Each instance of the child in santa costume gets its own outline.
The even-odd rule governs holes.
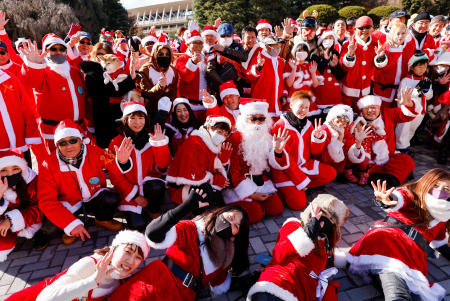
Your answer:
[[[328,278],[334,275],[338,272],[334,265],[339,266],[342,259],[334,254],[334,250],[341,237],[341,227],[349,217],[350,211],[342,201],[329,194],[319,194],[300,215],[300,219],[294,218],[287,219],[279,231],[278,237],[272,253],[272,260],[261,274],[259,279],[250,289],[247,296],[247,301],[281,300],[286,301],[309,300],[338,300],[338,294],[339,282],[328,282]]]
[[[128,278],[135,273],[137,269],[148,255],[150,248],[144,235],[137,231],[125,230],[118,233],[113,240],[110,246],[95,250],[93,255],[84,257],[73,264],[66,270],[12,295],[6,300],[11,301],[66,301],[70,300],[75,301],[106,301],[111,294],[120,286],[121,280]]]
[[[85,238],[91,238],[84,226],[84,224],[77,216],[82,213],[85,217],[88,212],[95,214],[96,224],[116,232],[122,228],[122,224],[112,219],[121,199],[118,195],[106,187],[106,176],[103,169],[107,169],[110,175],[114,173],[124,173],[129,171],[133,165],[129,159],[133,148],[131,137],[124,139],[119,148],[115,147],[116,156],[94,145],[86,144],[78,126],[72,120],[63,120],[58,126],[55,132],[55,142],[57,149],[44,162],[40,171],[38,196],[39,202],[39,207],[49,220],[64,231],[63,240],[64,244],[72,244],[79,236],[84,242]]]
[[[155,129],[154,134],[149,134],[150,126],[150,122],[145,107],[142,103],[132,102],[124,103],[124,108],[122,120],[122,133],[112,140],[109,149],[113,154],[115,149],[119,147],[124,139],[128,137],[132,139],[134,147],[131,155],[131,159],[134,163],[130,171],[125,174],[110,174],[111,183],[120,194],[122,199],[119,209],[125,213],[128,227],[132,229],[142,229],[147,224],[142,211],[145,207],[151,216],[158,215],[165,193],[165,183],[159,170],[163,170],[167,168],[172,158],[168,146],[169,139],[164,134],[159,125],[155,125]]]
[[[320,120],[316,121],[314,125],[306,118],[312,98],[311,94],[306,91],[297,91],[292,95],[290,103],[290,110],[281,116],[280,120],[273,126],[272,133],[276,133],[287,128],[290,138],[286,145],[286,150],[289,156],[289,167],[284,170],[272,169],[272,180],[277,188],[281,198],[292,210],[300,210],[304,208],[306,204],[305,188],[322,186],[332,181],[336,176],[336,170],[331,166],[318,161],[312,158],[312,154],[318,154],[323,151],[327,137],[326,132],[321,129]]]
[[[442,169],[434,169],[426,173],[420,180],[399,188],[386,190],[386,182],[372,182],[377,205],[386,209],[388,213],[384,221],[378,221],[350,250],[346,260],[350,263],[350,271],[362,275],[365,279],[369,275],[375,275],[376,279],[380,281],[386,300],[411,300],[411,294],[418,295],[421,300],[441,300],[446,294],[445,289],[436,283],[429,282],[427,278],[427,251],[428,245],[436,249],[446,258],[450,260],[450,249],[448,245],[448,222],[450,218],[450,173]]]
[[[14,149],[0,153],[0,214],[1,218],[0,225],[0,262],[6,261],[8,254],[12,252],[16,244],[17,236],[24,237],[30,240],[41,227],[42,214],[38,207],[37,190],[37,175],[32,169],[28,167],[20,149]],[[38,249],[43,249],[47,245],[47,241]]]
[[[414,102],[417,115],[413,120],[397,125],[395,130],[396,138],[396,149],[404,153],[410,154],[409,145],[410,147],[410,141],[413,137],[417,129],[422,122],[426,113],[427,107],[427,103],[433,96],[432,81],[428,78],[425,75],[428,65],[429,60],[427,55],[423,52],[415,52],[408,62],[408,74],[401,80],[399,90],[398,97],[401,96],[400,91],[407,88],[414,89],[411,97]]]
[[[233,81],[230,80],[225,82],[219,87],[220,91],[220,98],[223,103],[219,108],[216,98],[205,91],[207,90],[202,90],[203,98],[203,105],[206,109],[206,116],[215,115],[224,116],[230,120],[233,128],[235,127],[236,121],[239,115],[239,104],[240,94]]]
[[[381,98],[377,96],[369,95],[362,98],[358,101],[358,106],[361,113],[352,126],[352,129],[365,126],[370,127],[372,130],[363,142],[364,151],[369,160],[365,167],[363,162],[358,166],[367,168],[359,170],[360,177],[359,184],[365,186],[371,177],[374,181],[378,179],[387,180],[389,187],[401,185],[414,169],[414,162],[409,155],[400,153],[395,151],[395,128],[398,124],[412,120],[416,115],[414,108],[414,103],[411,99],[412,89],[401,90],[401,100],[396,100],[401,106],[397,108],[390,108],[381,106],[382,102]]]
[[[189,136],[193,130],[198,129],[199,123],[192,109],[189,101],[185,98],[176,98],[173,102],[173,110],[171,114],[169,122],[166,123],[166,134],[170,139],[169,145],[173,157],[179,148]]]
[[[353,121],[353,110],[347,105],[340,104],[331,108],[327,115],[325,123],[321,127],[326,133],[326,139],[324,148],[321,154],[318,155],[319,160],[334,167],[338,174],[342,173],[346,179],[353,183],[358,182],[358,178],[354,177],[352,170],[353,164],[367,164],[368,160],[362,144],[371,129],[358,127],[354,132],[355,138],[350,132],[350,125]]]
[[[216,203],[220,197],[219,191],[229,185],[226,172],[223,165],[229,161],[230,152],[223,150],[222,144],[230,134],[231,130],[231,123],[227,117],[210,115],[207,119],[204,125],[197,130],[193,130],[191,134],[185,142],[179,148],[169,168],[166,180],[169,184],[169,192],[173,201],[180,205],[182,201],[182,190],[186,191],[191,186],[200,186],[208,193],[208,201],[212,203]]]
[[[225,203],[239,205],[245,209],[251,223],[259,221],[264,215],[273,216],[280,214],[284,208],[273,183],[267,176],[270,169],[284,170],[289,167],[289,158],[284,148],[289,138],[286,130],[275,133],[273,137],[270,132],[273,122],[268,113],[268,104],[263,100],[241,98],[240,113],[236,125],[236,131],[228,138],[232,145],[232,150],[229,170],[231,181],[230,187],[222,192]]]
[[[205,286],[210,286],[215,295],[226,293],[230,287],[231,281],[230,273],[239,274],[248,267],[249,223],[245,211],[238,206],[224,207],[206,213],[191,220],[179,221],[187,215],[207,204],[202,202],[206,196],[201,189],[196,189],[186,195],[182,204],[154,220],[147,226],[146,235],[151,247],[157,249],[166,249],[166,255],[163,260],[155,260],[117,289],[111,297],[110,301],[141,301],[148,300],[157,301],[161,300],[168,301],[194,301],[198,290]]]

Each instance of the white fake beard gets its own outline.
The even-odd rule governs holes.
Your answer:
[[[272,122],[271,117],[267,118],[265,123],[260,125],[250,124],[246,122],[246,117],[241,115],[240,115],[236,123],[236,128],[242,135],[242,142],[240,147],[243,154],[244,159],[250,167],[250,173],[257,175],[262,174],[265,169],[268,168],[268,163],[269,155],[272,150],[272,143],[273,139],[270,133]]]
[[[450,202],[447,202],[449,201],[443,199],[439,199],[435,197],[430,194],[426,194],[425,202],[427,209],[430,213],[432,217],[441,222],[446,222],[450,220]]]

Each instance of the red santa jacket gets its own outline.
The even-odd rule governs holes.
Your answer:
[[[445,290],[437,283],[433,284],[428,282],[427,278],[427,256],[423,250],[410,238],[401,230],[397,228],[374,228],[368,231],[352,248],[347,256],[347,260],[351,264],[350,269],[358,273],[367,274],[369,269],[396,272],[403,278],[410,289],[414,287],[414,292],[422,297],[423,300],[440,300],[445,294]],[[407,190],[403,188],[399,188],[393,192],[393,196],[397,198],[397,205],[388,210],[388,215],[393,217],[407,224],[421,224],[423,222],[416,212],[412,194]],[[421,234],[422,234],[433,247],[438,247],[447,244],[448,240],[446,236],[446,223],[433,220],[427,225],[411,227]],[[387,224],[383,222],[377,222],[377,224]]]
[[[261,52],[261,57],[265,59],[265,63],[260,72],[257,69],[257,62],[250,66],[247,73],[248,79],[251,83],[251,98],[264,99],[269,103],[269,115],[272,117],[280,116],[282,111],[279,99],[283,94],[287,96],[287,92],[285,89],[283,76],[285,61],[280,57],[275,58],[271,56],[263,49]]]
[[[20,81],[14,75],[0,70],[0,150],[7,150],[13,148],[19,148],[23,151],[27,150],[29,144],[38,144],[42,143],[38,130],[31,108],[29,106],[30,101]]]
[[[189,127],[184,134],[177,128],[170,123],[165,123],[166,130],[173,132],[172,133],[170,137],[170,141],[169,145],[171,150],[171,152],[174,156],[176,154],[179,148],[188,138],[194,129],[194,127]]]
[[[318,239],[317,245],[310,239],[302,228],[300,220],[293,218],[289,218],[284,224],[279,232],[276,243],[272,253],[273,257],[272,260],[261,274],[259,280],[251,288],[248,294],[248,298],[257,293],[262,292],[269,293],[285,301],[310,300],[316,300],[316,290],[319,285],[326,290],[321,294],[322,300],[337,300],[337,290],[340,284],[331,282],[326,287],[322,286],[317,278],[325,279],[337,273],[337,269],[333,268],[325,270],[327,261],[327,254],[323,240]]]
[[[415,50],[413,52],[417,50],[427,51],[426,52],[429,57],[430,61],[432,61],[434,57],[434,52],[438,46],[435,41],[433,37],[428,32],[426,35],[422,40],[420,43],[418,41],[411,32],[409,32],[404,43],[411,44],[407,46],[413,46],[411,47]]]
[[[106,176],[103,169],[108,169],[110,175],[116,173],[129,172],[127,171],[122,171],[114,155],[94,145],[86,144],[80,167],[78,168],[68,165],[58,157],[57,151],[54,151],[43,164],[40,169],[38,199],[39,197],[39,207],[49,220],[68,234],[77,226],[84,224],[72,214],[82,207],[82,202],[87,202],[93,198],[106,187]]]
[[[310,155],[321,153],[325,144],[327,138],[326,134],[320,139],[315,138],[313,134],[313,124],[308,119],[300,134],[292,125],[291,125],[283,115],[281,115],[280,120],[276,122],[272,130],[272,133],[277,133],[279,129],[287,129],[288,133],[291,137],[288,141],[285,148],[288,154],[290,163],[288,168],[282,171],[276,170],[272,170],[272,179],[276,187],[291,186],[295,186],[300,190],[304,189],[311,181],[307,175],[317,175],[319,172],[319,161],[312,159]]]
[[[355,43],[357,46],[355,53],[355,57],[353,61],[349,61],[347,57],[349,41],[344,42],[340,58],[340,63],[346,74],[342,80],[342,88],[343,94],[349,97],[353,97],[358,98],[369,94],[370,90],[371,80],[376,67],[380,68],[384,66],[388,63],[387,57],[383,62],[379,63],[375,61],[376,57],[375,48],[378,44],[370,37],[367,43],[362,40],[355,34]]]
[[[319,81],[319,85],[315,88],[313,88],[313,92],[316,98],[316,104],[318,108],[323,108],[331,106],[329,105],[341,104],[342,102],[341,92],[340,81],[335,78],[329,66],[327,66],[323,72],[322,76],[324,80]]]
[[[214,101],[212,104],[210,104],[203,102],[203,105],[206,109],[206,116],[214,115],[227,117],[230,121],[232,126],[232,128],[234,128],[238,117],[240,113],[239,109],[235,110],[231,110],[223,104],[219,107],[216,99],[213,95]]]
[[[191,52],[187,49],[186,53],[179,57],[177,59],[175,67],[178,71],[179,78],[178,87],[178,97],[182,97],[193,100],[198,100],[202,99],[200,91],[203,89],[207,89],[207,84],[205,76],[206,66],[206,61],[204,61],[194,64],[191,58],[192,56]]]
[[[150,140],[140,151],[134,148],[131,154],[131,159],[133,163],[132,168],[125,174],[111,174],[110,176],[111,182],[119,193],[123,201],[120,204],[119,209],[123,211],[129,211],[137,213],[141,213],[141,207],[132,199],[137,195],[144,196],[143,191],[143,186],[144,182],[154,179],[160,179],[161,175],[157,168],[164,169],[168,167],[172,158],[168,146],[168,139],[167,137],[162,141],[154,141]],[[124,139],[124,135],[117,135],[111,142],[109,148],[110,153],[114,153],[114,146],[119,147]]]

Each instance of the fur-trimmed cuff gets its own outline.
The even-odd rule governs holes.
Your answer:
[[[149,139],[149,142],[152,147],[158,147],[167,145],[169,142],[169,138],[166,136],[165,135],[163,140],[155,140]]]
[[[343,63],[346,67],[350,68],[354,67],[354,66],[356,62],[356,56],[354,60],[350,61],[346,58],[348,58],[348,54],[346,54],[343,59]]]
[[[400,107],[402,112],[405,116],[411,117],[415,117],[418,115],[416,114],[421,112],[418,112],[415,114],[409,109],[404,105],[400,105],[402,106]]]
[[[384,60],[380,62],[377,61],[377,59],[381,57],[377,56],[375,56],[374,59],[374,63],[377,68],[381,68],[385,67],[388,63],[388,59],[386,54],[384,57]]]
[[[283,288],[272,282],[266,281],[258,281],[251,287],[248,293],[246,301],[250,301],[252,300],[252,296],[257,293],[268,293],[279,298],[284,301],[298,301],[298,298],[294,296],[291,292]]]
[[[327,148],[329,154],[333,161],[337,163],[341,162],[345,159],[345,155],[343,151],[344,142],[343,144],[343,142],[338,140],[339,139],[332,139],[328,145]]]
[[[166,249],[173,245],[175,242],[177,238],[177,232],[175,226],[173,226],[166,234],[164,240],[161,242],[157,243],[150,240],[146,237],[146,239],[148,243],[150,246],[151,247],[155,249]]]
[[[284,79],[290,76],[291,74],[291,72],[286,72],[284,73],[283,74],[283,79]]]
[[[286,150],[284,148],[283,151],[283,157],[279,160],[286,161],[286,165],[285,166],[281,166],[276,157],[274,151],[271,151],[269,157],[269,165],[274,168],[278,170],[284,170],[288,168],[289,168],[290,165],[289,156]]]
[[[347,263],[346,256],[348,252],[349,248],[348,248],[346,252],[342,251],[335,250],[334,255],[334,266],[342,269],[346,267]]]
[[[127,161],[131,163],[129,168],[126,170],[122,170],[121,164],[119,162],[116,156],[115,161],[120,171],[124,174],[128,172],[132,169],[133,165],[133,161],[131,158]]]
[[[429,245],[433,248],[436,249],[445,245],[449,243],[448,242],[449,236],[447,232],[445,235],[445,238],[441,240],[435,240],[431,241]]]
[[[211,288],[212,292],[216,295],[221,295],[225,293],[230,289],[231,283],[231,278],[230,274],[227,274],[227,276],[224,282],[223,283],[216,286],[211,286]]]
[[[75,219],[70,223],[63,229],[66,234],[70,236],[71,236],[71,232],[76,226],[80,225],[84,225],[82,221],[78,219]]]
[[[22,214],[18,209],[13,209],[15,210],[8,211],[5,215],[9,217],[11,224],[10,230],[13,232],[17,232],[25,228],[25,222],[24,218]]]
[[[200,65],[193,63],[192,59],[189,59],[186,64],[186,68],[191,71],[194,72],[200,67],[198,66]]]
[[[286,225],[287,223],[292,222],[301,223],[301,222],[298,218],[292,217],[290,217],[286,219],[283,224],[282,227]]]
[[[308,236],[302,227],[301,227],[296,230],[290,234],[289,233],[288,238],[291,243],[300,256],[303,257],[307,255],[313,250],[315,246],[314,243]]]
[[[256,70],[257,66],[256,64],[252,66],[250,72],[253,76],[258,77],[260,76],[259,72],[260,73],[257,69]]]
[[[130,202],[133,197],[135,196],[138,191],[138,186],[136,185],[134,185],[132,189],[125,198],[125,201]]]
[[[5,199],[3,195],[0,199],[3,199],[3,204],[4,205],[0,206],[0,215],[4,215],[2,214],[7,210],[9,203],[9,201]]]
[[[323,135],[323,137],[319,139],[314,136],[314,134],[311,134],[311,142],[315,143],[319,143],[319,144],[324,142],[325,141],[327,137],[327,134],[324,130]]]
[[[34,144],[38,144],[42,143],[42,141],[40,137],[31,137],[29,138],[25,138],[25,142],[27,145]]]
[[[17,233],[17,236],[22,237],[29,239],[33,238],[34,234],[41,229],[42,225],[42,223],[35,223],[37,224],[33,224],[25,228]]]
[[[393,211],[397,211],[403,207],[404,205],[404,199],[403,194],[396,190],[394,190],[392,194],[392,196],[396,199],[397,203],[397,205],[386,210],[386,211],[390,212]]]
[[[25,57],[23,59],[25,65],[30,68],[35,69],[45,69],[47,65],[45,62],[41,64],[37,63],[31,62]]]
[[[361,163],[365,160],[366,156],[366,152],[365,152],[363,147],[361,145],[360,149],[358,149],[356,148],[356,144],[354,144],[349,148],[348,153],[348,157],[351,162],[357,164]]]
[[[296,185],[296,188],[299,190],[304,190],[311,181],[311,180],[308,176],[304,181]]]
[[[172,104],[171,100],[167,97],[163,97],[159,99],[158,104],[158,111],[162,110],[163,111],[170,112],[170,111]]]
[[[240,182],[234,189],[235,192],[238,196],[240,200],[244,200],[245,199],[249,196],[256,192],[258,187],[251,179],[246,178],[246,179]]]
[[[214,100],[214,102],[210,104],[208,103],[204,103],[206,102],[202,101],[203,106],[207,109],[211,109],[216,107],[217,105],[217,100],[214,95],[211,95]]]

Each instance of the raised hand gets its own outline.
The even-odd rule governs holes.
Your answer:
[[[383,47],[383,43],[382,45],[380,41],[378,41],[378,46],[375,46],[374,48],[377,56],[383,57],[385,55],[385,51]]]
[[[220,161],[224,164],[227,163],[231,156],[233,149],[233,147],[231,143],[229,142],[225,142],[221,144],[219,156]]]
[[[324,132],[321,127],[321,118],[314,120],[314,129],[313,134],[315,138],[319,139],[323,137],[324,133]]]
[[[295,60],[291,59],[289,59],[288,62],[288,64],[291,69],[291,71],[295,72],[296,70],[296,65]]]
[[[0,177],[0,198],[2,198],[2,197],[8,188],[8,181],[6,177],[4,177],[3,181]]]
[[[220,17],[216,19],[214,25],[214,26],[216,29],[220,26],[222,21],[221,18],[222,17]]]
[[[194,194],[198,195],[203,201],[207,196],[207,194],[203,192],[203,190],[199,188],[194,189],[196,190],[191,190],[190,194]],[[198,207],[200,208],[209,206],[209,203],[207,202],[203,202],[199,200],[198,203]]]
[[[336,67],[338,65],[339,61],[339,60],[336,54],[332,54],[332,58],[329,63],[331,65],[329,66]]]
[[[283,33],[283,31],[280,26],[278,26],[278,25],[274,27],[275,35],[277,37],[282,37]]]
[[[314,61],[313,60],[310,64],[309,69],[310,73],[315,74],[317,70],[317,63]]]
[[[0,30],[3,30],[5,25],[8,23],[9,19],[6,19],[6,12],[2,11],[0,11]]]
[[[131,153],[134,148],[131,137],[128,137],[123,139],[121,144],[119,148],[118,149],[116,145],[114,146],[116,154],[117,159],[120,163],[124,164],[129,160]]]
[[[4,237],[8,234],[7,233],[11,226],[10,220],[8,218],[4,218],[0,223],[0,234],[3,238]]]
[[[202,56],[201,53],[195,52],[197,53],[194,53],[191,59],[192,59],[193,63],[197,64],[198,63],[202,60]]]
[[[366,125],[362,126],[364,127],[355,127],[355,129],[354,136],[358,149],[363,142],[368,136],[372,130],[372,128]]]
[[[381,180],[377,180],[377,184],[375,184],[372,180],[371,184],[374,190],[374,194],[377,200],[381,201],[383,203],[388,206],[394,206],[399,202],[391,200],[389,197],[395,189],[395,187],[393,187],[386,191],[386,181],[385,181],[381,184]]]
[[[284,33],[290,35],[293,33],[295,25],[291,23],[290,19],[289,18],[285,18],[282,24],[284,29]]]
[[[447,85],[450,81],[450,73],[447,73],[447,74],[438,78],[438,82],[442,85]]]
[[[167,80],[164,74],[162,73],[161,72],[161,76],[159,80],[158,79],[158,84],[162,87],[166,87],[167,85]]]
[[[102,259],[98,262],[96,266],[97,274],[95,278],[95,280],[97,284],[101,284],[108,276],[114,269],[109,267],[113,257],[114,252],[114,248],[113,248],[105,254]]]
[[[257,58],[257,64],[258,66],[263,67],[265,63],[265,59],[261,56],[261,52],[259,52]]]
[[[70,39],[69,43],[70,47],[74,47],[80,40],[80,36],[78,35],[72,35],[70,38]]]
[[[331,48],[327,48],[324,52],[324,54],[323,55],[326,60],[330,60],[330,59],[332,55],[332,53]]]
[[[350,38],[350,39],[348,47],[348,55],[351,56],[355,55],[356,49],[357,49],[357,45],[355,43],[355,35],[352,35]]]
[[[46,53],[44,50],[42,54],[41,54],[37,46],[37,44],[35,40],[32,44],[30,40],[25,43],[23,43],[24,47],[18,49],[18,50],[22,56],[26,58],[29,62],[40,64],[44,63]]]
[[[81,30],[81,25],[79,24],[71,24],[70,30],[69,31],[67,35],[69,37],[71,37]]]
[[[406,87],[405,89],[401,89],[401,98],[400,100],[396,99],[394,100],[396,101],[401,105],[406,105],[404,106],[409,107],[413,106],[414,102],[412,100],[412,94],[414,90],[413,88]]]
[[[154,133],[149,133],[150,139],[154,141],[161,141],[165,139],[165,128],[163,131],[160,124],[155,124],[154,129]]]
[[[83,225],[78,225],[70,232],[71,236],[81,237],[79,238],[83,241],[85,241],[85,237],[90,239],[91,237],[90,235]]]
[[[281,129],[280,127],[277,134],[273,136],[273,148],[275,153],[280,154],[282,153],[284,149],[286,144],[290,138],[290,136],[286,128],[285,127],[281,133]]]
[[[213,104],[214,102],[214,98],[204,89],[203,89],[200,91],[203,97],[202,100],[203,102],[209,104]]]

